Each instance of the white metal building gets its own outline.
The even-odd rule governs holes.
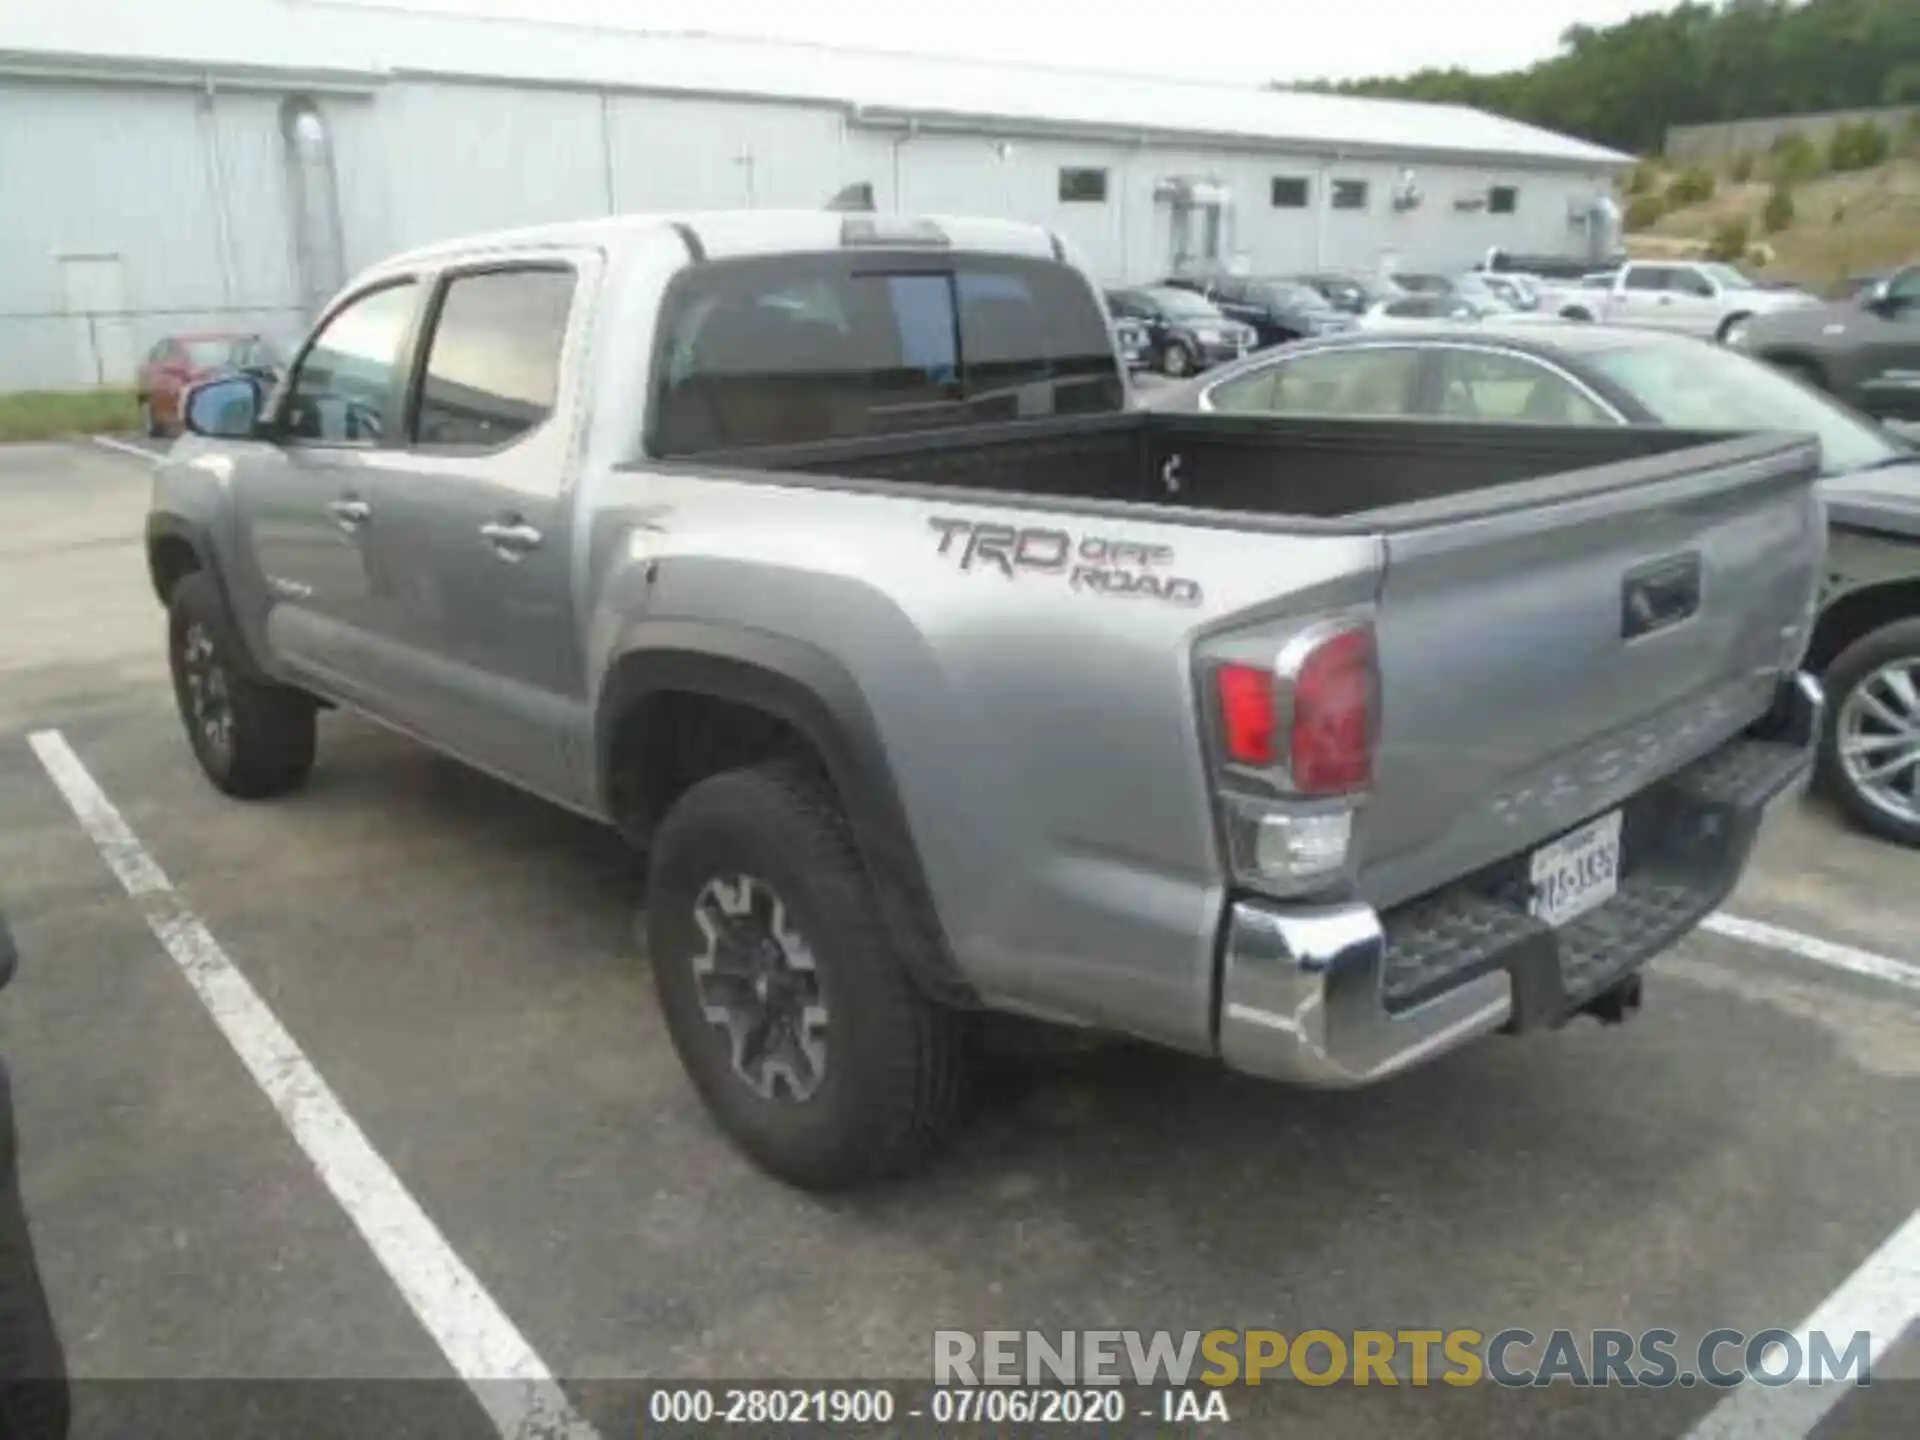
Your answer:
[[[1515,252],[1587,253],[1596,203],[1628,156],[1466,109],[731,40],[381,10],[310,0],[45,0],[0,8],[0,390],[123,382],[156,336],[199,329],[255,329],[285,339],[358,267],[399,248],[483,228],[651,208],[819,206],[847,186],[868,186],[878,209],[1001,214],[1051,225],[1106,282],[1139,281],[1208,260],[1260,272],[1466,265],[1497,243]]]

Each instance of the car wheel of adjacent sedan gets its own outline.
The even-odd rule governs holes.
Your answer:
[[[266,798],[295,790],[306,780],[314,761],[316,746],[316,705],[306,694],[251,675],[246,668],[239,640],[220,592],[207,572],[191,572],[176,583],[169,602],[169,658],[177,706],[195,756],[211,783],[230,796],[249,799]]]
[[[1162,365],[1165,374],[1171,377],[1180,378],[1193,374],[1196,368],[1194,355],[1190,348],[1183,342],[1175,340],[1169,343],[1163,352]]]
[[[1593,318],[1592,313],[1583,307],[1574,306],[1563,309],[1560,313],[1560,318],[1574,322],[1590,323]]]
[[[1828,708],[1819,759],[1821,785],[1859,826],[1878,836],[1906,845],[1920,846],[1920,618],[1887,625],[1854,642],[1826,669]]]
[[[778,762],[714,775],[689,789],[668,813],[652,843],[644,928],[656,991],[673,1045],[702,1099],[720,1126],[756,1164],[787,1182],[813,1190],[838,1189],[902,1173],[926,1158],[943,1138],[958,1107],[965,1077],[963,1016],[927,998],[912,981],[895,948],[849,826],[826,785],[804,764]]]

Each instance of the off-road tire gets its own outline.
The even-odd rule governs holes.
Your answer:
[[[168,651],[176,701],[190,745],[208,779],[225,794],[244,799],[266,798],[290,792],[304,783],[314,763],[316,747],[316,705],[310,696],[252,674],[220,590],[205,571],[195,571],[179,579],[169,597]],[[231,720],[231,741],[223,748],[210,739],[196,719],[188,672],[188,637],[197,633],[212,644],[212,662],[221,669]]]
[[[1169,343],[1163,351],[1161,368],[1166,375],[1173,378],[1186,378],[1197,372],[1197,361],[1191,349],[1184,342],[1176,340]]]
[[[968,1070],[964,1016],[927,998],[911,980],[884,925],[873,887],[849,828],[826,783],[801,761],[777,761],[711,776],[690,788],[669,811],[652,841],[644,929],[656,990],[672,1042],[698,1093],[722,1129],[753,1162],[780,1179],[812,1191],[843,1189],[903,1174],[926,1160],[944,1139],[960,1106]],[[694,910],[710,881],[750,875],[777,893],[812,955],[820,998],[827,1008],[826,1057],[817,1088],[804,1100],[761,1094],[737,1070],[727,1036],[703,1014],[694,961],[708,949]]]
[[[1899,844],[1920,848],[1920,824],[1905,821],[1867,799],[1846,774],[1839,755],[1839,723],[1845,700],[1856,686],[1894,659],[1920,656],[1920,618],[1888,624],[1851,643],[1827,668],[1822,678],[1828,701],[1817,758],[1816,777],[1820,789],[1835,802],[1853,823],[1870,833]]]

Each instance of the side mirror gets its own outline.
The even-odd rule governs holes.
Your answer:
[[[215,438],[242,439],[257,435],[264,401],[264,388],[258,378],[250,375],[232,375],[214,379],[194,387],[188,393],[182,408],[183,423],[188,433]]]

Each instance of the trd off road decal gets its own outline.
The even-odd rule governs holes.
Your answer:
[[[1070,590],[1121,598],[1146,598],[1179,605],[1199,605],[1203,595],[1198,581],[1165,573],[1174,558],[1173,548],[1090,534],[1078,535],[1053,527],[1027,527],[936,517],[929,522],[940,537],[936,553],[955,561],[961,571],[988,570],[1012,579],[1025,575],[1065,576]]]

